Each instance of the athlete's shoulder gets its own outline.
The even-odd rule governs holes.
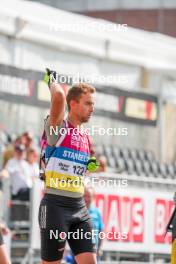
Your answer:
[[[61,133],[61,129],[65,128],[67,127],[67,123],[65,119],[64,118],[60,126],[55,126],[57,127],[53,128],[50,126],[50,116],[49,116],[45,119],[45,123],[44,128],[46,133],[47,143],[47,144],[51,146],[55,146],[57,142],[60,137]]]

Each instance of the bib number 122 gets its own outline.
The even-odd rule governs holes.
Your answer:
[[[84,171],[84,167],[74,165],[73,168],[74,174],[80,175],[83,176]]]

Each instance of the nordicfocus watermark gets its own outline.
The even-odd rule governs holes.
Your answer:
[[[86,186],[90,186],[94,188],[97,187],[101,188],[105,188],[112,187],[116,189],[119,188],[127,188],[128,186],[128,180],[126,179],[105,179],[98,177],[88,177],[83,180],[83,178],[77,177],[75,176],[76,179],[72,179],[72,178],[68,176],[67,178],[63,177],[59,178],[50,178],[49,180],[49,184],[50,188],[54,188],[69,189],[69,188],[76,189],[83,188]]]
[[[119,24],[111,23],[105,22],[107,23],[102,23],[95,21],[86,21],[83,23],[72,21],[72,23],[59,23],[56,21],[55,23],[53,20],[53,23],[49,25],[50,30],[53,31],[57,32],[58,31],[62,31],[66,32],[66,31],[70,32],[71,31],[79,33],[95,33],[95,31],[98,32],[102,33],[103,32],[117,32],[124,31],[124,32],[128,30],[128,25],[126,24]]]
[[[103,136],[107,135],[108,136],[127,136],[128,134],[128,129],[124,127],[120,128],[111,128],[113,127],[106,128],[95,125],[92,126],[88,128],[85,128],[82,126],[75,128],[69,127],[67,128],[58,126],[54,127],[55,126],[50,126],[50,135],[70,135],[72,134],[74,136],[85,135],[92,136],[96,135]]]
[[[103,231],[99,232],[99,230],[94,229],[90,232],[86,232],[82,229],[77,229],[77,231],[73,232],[59,232],[59,230],[50,230],[50,240],[54,239],[62,241],[65,241],[71,239],[91,239],[94,243],[98,237],[98,239],[117,240],[125,240],[128,238],[128,234],[124,232],[112,232],[112,231],[104,233]]]
[[[100,84],[107,85],[113,84],[117,86],[120,85],[127,85],[129,81],[129,80],[128,76],[124,74],[106,75],[99,75],[95,73],[83,75],[78,72],[77,74],[69,75],[61,75],[57,73],[56,72],[55,81],[56,83],[65,84],[75,84],[84,82],[90,84],[96,84],[102,85]],[[52,82],[52,74],[50,77]]]
[[[100,177],[86,177],[84,180],[84,185],[86,186],[90,186],[94,188],[96,187],[101,188],[105,188],[112,187],[116,189],[119,188],[127,188],[128,186],[128,180],[126,179],[104,179]]]

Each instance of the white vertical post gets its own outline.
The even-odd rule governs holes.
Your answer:
[[[165,157],[164,158],[165,150],[165,112],[163,107],[164,105],[163,91],[162,80],[162,76],[160,75],[159,93],[158,100],[158,113],[159,119],[158,119],[159,137],[159,158],[161,162],[163,162]]]

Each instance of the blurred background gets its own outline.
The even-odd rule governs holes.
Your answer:
[[[94,202],[99,209],[103,218],[105,230],[114,230],[128,233],[126,241],[104,240],[102,247],[102,263],[169,263],[171,248],[171,235],[165,236],[165,229],[174,207],[173,197],[175,192],[176,158],[176,29],[176,0],[140,0],[99,0],[95,1],[89,0],[50,0],[33,1],[7,0],[1,2],[0,9],[0,126],[1,196],[0,204],[2,219],[8,226],[11,231],[8,246],[13,263],[39,263],[40,251],[39,244],[31,242],[38,238],[38,234],[32,224],[36,210],[34,210],[35,192],[38,179],[38,162],[40,150],[40,139],[43,129],[44,119],[49,112],[50,100],[50,95],[46,85],[42,80],[44,72],[46,67],[56,70],[59,74],[64,89],[68,89],[73,83],[83,80],[94,85],[97,90],[95,109],[95,113],[90,123],[90,127],[97,126],[105,129],[112,128],[117,132],[111,135],[92,135],[95,152],[101,164],[101,168],[98,177],[105,179],[121,180],[126,179],[128,184],[126,188],[116,187],[97,187]],[[32,199],[27,196],[14,197],[17,193],[13,193],[14,183],[10,174],[16,173],[12,159],[20,154],[21,159],[31,166],[26,173],[31,175],[31,182],[21,184],[22,188],[27,188],[31,194]]]

